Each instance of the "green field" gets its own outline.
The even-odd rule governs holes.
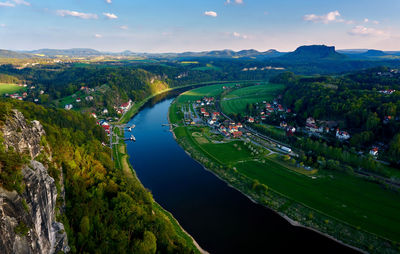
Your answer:
[[[240,163],[236,165],[238,171],[251,178],[256,179],[265,184],[275,191],[289,197],[294,200],[328,215],[365,230],[385,237],[396,241],[400,241],[400,218],[399,214],[400,208],[400,195],[383,189],[379,185],[365,181],[359,178],[349,176],[341,173],[329,172],[322,173],[315,179],[295,173],[272,161],[266,160],[265,164],[254,162],[250,162]]]
[[[221,68],[215,66],[211,64],[206,64],[206,66],[204,66],[192,68],[192,70],[204,71],[213,70],[217,71],[221,71]]]
[[[223,91],[223,86],[234,86],[234,84],[217,84],[215,85],[211,85],[202,87],[188,91],[179,96],[177,102],[180,103],[186,103],[190,101],[192,102],[201,99],[205,96],[209,97],[216,96],[222,93]]]
[[[25,87],[21,87],[15,84],[0,83],[0,95],[2,95],[8,93],[10,94],[13,93],[17,92],[23,89]]]
[[[221,106],[223,111],[228,114],[237,113],[241,113],[245,111],[247,104],[261,103],[263,101],[271,101],[275,97],[278,92],[284,88],[284,86],[275,84],[263,83],[264,84],[251,86],[235,90],[230,93],[223,98],[221,102]]]

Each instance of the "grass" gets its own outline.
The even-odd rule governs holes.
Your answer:
[[[21,87],[15,84],[4,83],[0,83],[0,95],[6,94],[6,93],[10,94],[15,93],[23,89],[25,87]]]
[[[398,214],[400,210],[400,195],[382,189],[379,185],[365,181],[361,179],[340,173],[332,172],[321,174],[315,179],[290,171],[281,165],[270,160],[266,160],[265,164],[257,162],[250,162],[238,163],[236,166],[239,172],[266,185],[271,189],[307,206],[354,226],[387,238],[396,241],[400,241],[400,218]]]
[[[283,89],[283,85],[272,84],[268,83],[263,83],[263,84],[246,87],[239,89],[233,91],[224,97],[221,102],[221,106],[223,111],[228,114],[237,113],[244,113],[246,109],[247,104],[260,103],[264,101],[271,101],[279,91]]]
[[[255,124],[255,126],[258,126],[256,127],[264,129],[268,132],[266,133],[272,133],[276,135],[277,136],[286,136],[286,132],[282,129],[278,128],[277,127],[266,124]]]
[[[215,66],[211,64],[206,64],[206,66],[204,66],[192,68],[192,70],[204,71],[213,70],[217,71],[221,71],[221,68]]]

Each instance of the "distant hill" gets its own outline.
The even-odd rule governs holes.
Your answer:
[[[386,52],[386,51],[371,49],[367,49],[369,50],[348,50],[340,51],[344,54],[348,56],[353,59],[365,59],[378,60],[383,58],[388,59],[395,59],[399,57],[400,56],[400,52],[396,51]]]
[[[85,48],[74,48],[72,49],[42,49],[30,51],[28,51],[25,53],[44,55],[49,57],[62,56],[75,57],[79,57],[98,56],[106,54],[93,49]]]
[[[313,60],[339,60],[344,59],[347,57],[346,56],[337,52],[336,51],[334,46],[316,45],[311,45],[309,46],[302,46],[298,47],[295,51],[284,55],[280,57],[280,59],[287,60],[293,60],[297,61],[306,60],[308,61]]]
[[[30,58],[34,57],[33,55],[24,53],[21,53],[13,51],[0,49],[0,58],[15,58],[19,59]]]
[[[366,52],[361,54],[361,55],[369,57],[379,57],[389,55],[384,52],[380,50],[369,50]]]
[[[237,52],[232,50],[226,49],[224,50],[205,51],[203,52],[186,52],[178,54],[177,53],[177,57],[200,57],[221,58],[268,58],[277,57],[283,55],[284,53],[279,52],[275,50],[269,50],[264,52],[260,52],[256,50],[252,49],[237,51]]]

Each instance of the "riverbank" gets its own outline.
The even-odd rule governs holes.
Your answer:
[[[119,142],[113,145],[112,150],[114,157],[115,161],[115,165],[124,173],[125,177],[134,179],[136,181],[144,188],[145,188],[136,174],[132,166],[129,161],[129,157],[127,153],[126,144],[124,141],[124,131],[119,129],[120,128],[115,128],[114,133],[119,136]],[[163,208],[153,199],[153,212],[161,215],[165,220],[170,222],[176,234],[184,240],[188,246],[190,246],[194,253],[199,254],[208,254],[208,252],[202,249],[192,236],[185,231],[179,223],[173,216],[170,212],[167,211]]]
[[[184,114],[177,114],[180,107],[176,105],[177,98],[174,103],[170,105],[170,110],[168,115],[170,124],[177,124],[182,127],[172,129],[174,138],[177,142],[188,154],[205,168],[226,182],[232,187],[244,194],[254,202],[265,206],[282,216],[293,225],[309,229],[319,233],[344,245],[363,252],[388,253],[397,253],[396,247],[396,243],[383,238],[355,227],[312,208],[270,188],[267,193],[257,193],[252,187],[255,181],[238,172],[235,168],[219,164],[219,162],[204,154],[200,145],[196,145],[190,131],[187,129],[195,127],[185,127],[181,122],[180,117]],[[173,116],[173,122],[172,120],[170,116]],[[197,132],[199,130],[192,130]]]
[[[181,86],[165,89],[149,96],[142,100],[134,104],[120,119],[118,123],[119,124],[124,124],[128,122],[132,117],[136,115],[145,104],[153,98],[164,93],[172,91],[189,87],[193,87],[206,85],[217,84],[224,84],[238,82],[242,82],[247,81],[245,80],[243,81],[214,81],[198,83]],[[251,82],[257,82],[255,81],[257,80],[253,81]]]

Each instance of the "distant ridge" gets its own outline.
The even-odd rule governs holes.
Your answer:
[[[344,59],[347,57],[346,56],[337,52],[336,51],[334,46],[318,45],[311,45],[307,46],[302,46],[298,47],[295,51],[287,54],[280,57],[280,59],[293,60],[339,60]]]
[[[33,58],[34,56],[30,54],[16,52],[14,51],[0,49],[0,58],[15,58],[20,59]]]
[[[74,48],[70,49],[42,49],[30,51],[26,51],[25,53],[35,54],[44,55],[50,57],[60,56],[77,57],[81,57],[98,56],[105,55],[107,54],[96,50],[87,48]]]

